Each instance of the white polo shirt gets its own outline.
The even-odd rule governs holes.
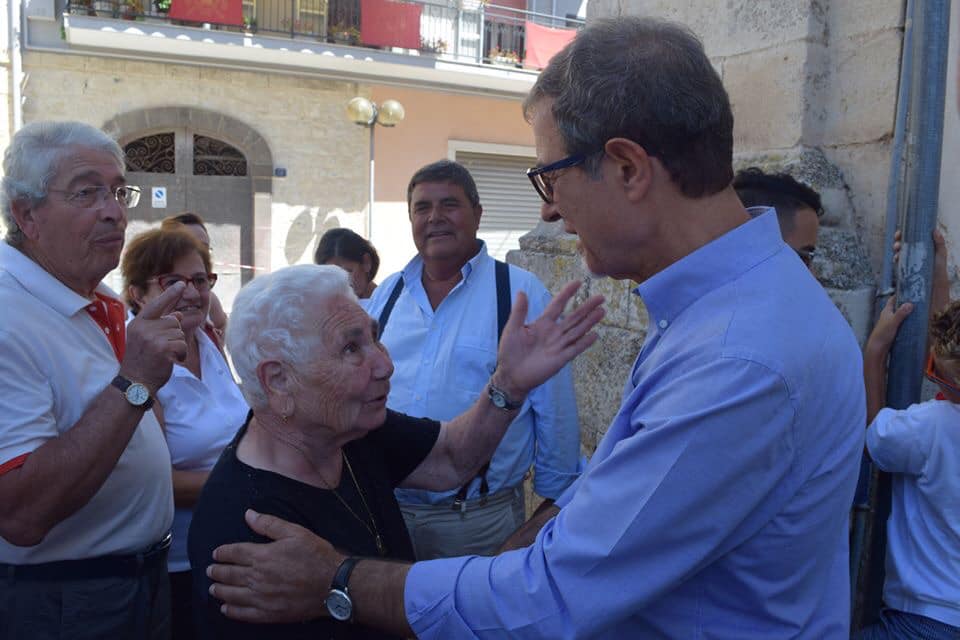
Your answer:
[[[233,378],[228,364],[216,346],[202,330],[197,329],[197,336],[201,366],[201,379],[184,367],[175,363],[170,379],[156,394],[163,409],[167,440],[173,468],[183,471],[208,471],[213,468],[223,450],[246,421],[250,409]],[[187,536],[193,512],[190,508],[176,507],[173,525],[173,539],[168,558],[168,568],[171,573],[190,570],[187,552]]]
[[[0,240],[0,308],[3,312],[0,334],[0,464],[36,450],[47,441],[68,431],[119,371],[119,364],[108,339],[86,310],[90,301],[74,292],[18,250]],[[166,441],[152,411],[147,411],[112,473],[86,505],[54,527],[40,544],[32,547],[17,547],[0,538],[0,563],[26,564],[139,552],[162,538],[171,526],[173,515],[172,481]],[[102,283],[96,291],[117,298],[113,292]]]

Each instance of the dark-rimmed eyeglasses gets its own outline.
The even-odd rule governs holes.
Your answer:
[[[579,165],[586,161],[590,154],[575,154],[541,167],[532,167],[526,170],[526,175],[530,180],[534,188],[545,203],[548,204],[553,204],[553,183],[558,176],[548,175],[554,172]]]
[[[925,372],[926,377],[932,382],[939,385],[954,394],[960,396],[960,387],[957,386],[956,382],[950,382],[944,379],[937,374],[935,366],[935,359],[932,350],[929,355]]]
[[[126,208],[134,207],[138,204],[142,190],[138,186],[126,185],[113,188],[101,185],[85,187],[75,190],[63,190],[49,189],[48,192],[65,194],[64,200],[69,203],[79,208],[88,209],[101,206],[106,201],[108,196],[112,196],[117,202]]]
[[[189,284],[193,284],[194,288],[199,292],[203,292],[208,291],[213,288],[218,278],[217,273],[198,273],[189,278],[175,274],[169,274],[161,275],[150,279],[146,282],[156,282],[162,291],[163,291],[179,282],[183,282]]]

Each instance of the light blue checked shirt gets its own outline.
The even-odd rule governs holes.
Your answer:
[[[480,240],[478,253],[462,267],[462,279],[434,311],[421,282],[423,263],[418,255],[402,271],[385,279],[365,306],[371,316],[378,319],[399,277],[404,279],[404,288],[396,302],[381,339],[387,347],[395,366],[388,402],[390,409],[413,416],[448,421],[466,411],[484,390],[497,362],[497,297],[494,259],[488,255],[485,244]],[[579,423],[570,365],[531,392],[493,455],[487,477],[490,494],[520,485],[532,464],[534,471],[534,490],[543,497],[555,499],[575,480],[580,468]],[[511,299],[523,290],[529,299],[528,322],[538,318],[549,302],[550,294],[533,274],[510,265]],[[452,501],[457,491],[437,492],[404,489],[396,491],[400,504],[438,504]],[[480,481],[472,480],[467,499],[478,497]]]

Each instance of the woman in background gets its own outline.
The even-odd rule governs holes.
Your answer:
[[[191,233],[209,252],[210,248],[209,234],[203,219],[198,214],[191,212],[184,212],[179,214],[165,218],[161,223],[161,230],[169,230],[181,227]],[[216,333],[218,346],[222,346],[224,333],[226,329],[227,316],[218,297],[211,291],[210,296],[210,309],[208,315],[208,319]]]
[[[212,288],[218,278],[212,272],[208,249],[183,227],[170,230],[153,230],[136,236],[130,243],[123,257],[122,266],[127,303],[134,314],[163,291],[177,282],[188,283],[176,307],[187,344],[187,355],[183,362],[175,365],[168,381],[156,394],[155,412],[164,431],[171,457],[175,508],[172,543],[167,559],[171,582],[172,636],[178,640],[189,640],[194,637],[191,601],[191,575],[187,552],[187,534],[196,502],[211,470],[223,450],[246,419],[249,409],[218,346],[205,330]]]
[[[314,262],[319,265],[331,264],[339,266],[349,273],[351,286],[359,299],[365,299],[371,296],[377,285],[373,282],[379,267],[379,257],[373,245],[361,236],[347,228],[338,228],[327,231],[321,238],[315,251]]]

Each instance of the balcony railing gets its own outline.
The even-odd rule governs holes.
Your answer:
[[[521,67],[525,56],[525,24],[529,21],[547,26],[579,29],[584,25],[582,20],[519,10],[477,1],[461,0],[438,4],[423,0],[412,2],[420,6],[419,47],[415,49],[375,46],[363,42],[360,0],[242,0],[242,24],[226,24],[215,22],[194,22],[171,19],[168,14],[172,0],[68,0],[66,12],[74,14],[138,21],[160,21],[176,25],[301,39],[305,38],[344,45],[381,49],[386,48],[413,55],[428,55],[459,61]]]

